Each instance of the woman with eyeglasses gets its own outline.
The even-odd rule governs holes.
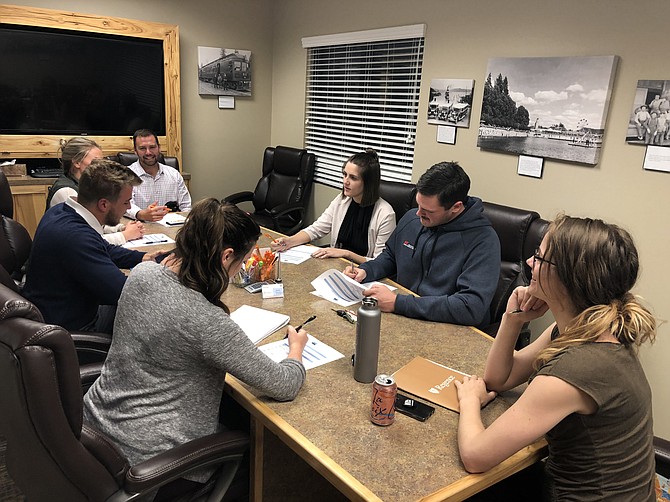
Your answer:
[[[319,249],[311,255],[316,258],[344,258],[358,263],[362,263],[379,255],[383,250],[386,242],[396,226],[395,214],[391,205],[379,196],[380,174],[380,167],[378,155],[374,150],[368,150],[350,156],[342,167],[343,181],[343,189],[319,218],[314,223],[290,237],[277,239],[270,244],[274,251],[284,251],[298,245],[308,243],[331,234],[331,247]]]
[[[653,342],[656,329],[655,318],[631,292],[638,276],[639,262],[636,248],[629,232],[599,220],[561,216],[552,223],[538,250],[527,262],[533,268],[530,286],[517,288],[509,299],[506,313],[488,356],[483,379],[474,375],[457,384],[460,407],[458,441],[462,461],[469,473],[486,471],[544,435],[549,443],[549,453],[544,470],[543,500],[596,501],[655,501],[651,390],[637,356],[637,347],[647,341]],[[479,410],[499,393],[529,381],[528,386],[516,403],[485,429]],[[530,345],[518,351],[514,350],[522,325],[545,314],[549,309],[556,321]]]

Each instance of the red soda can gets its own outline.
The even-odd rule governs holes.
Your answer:
[[[391,375],[381,374],[375,377],[372,387],[372,399],[370,419],[375,425],[386,426],[391,425],[395,419],[395,402],[397,391],[397,386],[395,380]]]

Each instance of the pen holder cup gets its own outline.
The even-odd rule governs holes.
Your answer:
[[[239,287],[243,287],[257,282],[268,281],[273,281],[277,279],[278,267],[278,263],[274,253],[267,248],[262,248],[260,251],[261,260],[253,255],[247,262],[244,267],[232,278],[231,283]]]

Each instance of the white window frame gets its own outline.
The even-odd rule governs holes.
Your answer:
[[[317,156],[315,182],[338,188],[342,186],[342,166],[347,157],[371,147],[379,154],[383,180],[411,182],[419,102],[425,31],[425,24],[302,38],[302,45],[307,51],[305,148]]]

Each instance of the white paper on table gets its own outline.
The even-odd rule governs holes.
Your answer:
[[[306,370],[331,362],[344,357],[344,355],[331,347],[308,334],[308,340],[303,353],[303,363]],[[289,350],[288,340],[283,339],[278,341],[269,343],[261,346],[258,348],[274,361],[279,362],[287,357]]]
[[[162,225],[167,227],[178,226],[183,225],[186,219],[186,217],[180,214],[171,212],[166,214],[165,214],[163,218],[157,222]]]
[[[312,294],[342,306],[347,307],[359,302],[364,298],[363,291],[370,288],[372,285],[379,284],[393,290],[398,288],[377,282],[359,283],[335,269],[330,269],[314,279],[311,283],[315,290]]]
[[[151,245],[166,244],[174,243],[176,242],[165,234],[158,233],[156,234],[148,234],[140,239],[129,241],[124,244],[123,247],[128,248],[132,248]]]
[[[309,245],[299,245],[287,250],[280,253],[280,259],[282,263],[299,264],[311,258],[312,253],[319,249],[315,246]]]

